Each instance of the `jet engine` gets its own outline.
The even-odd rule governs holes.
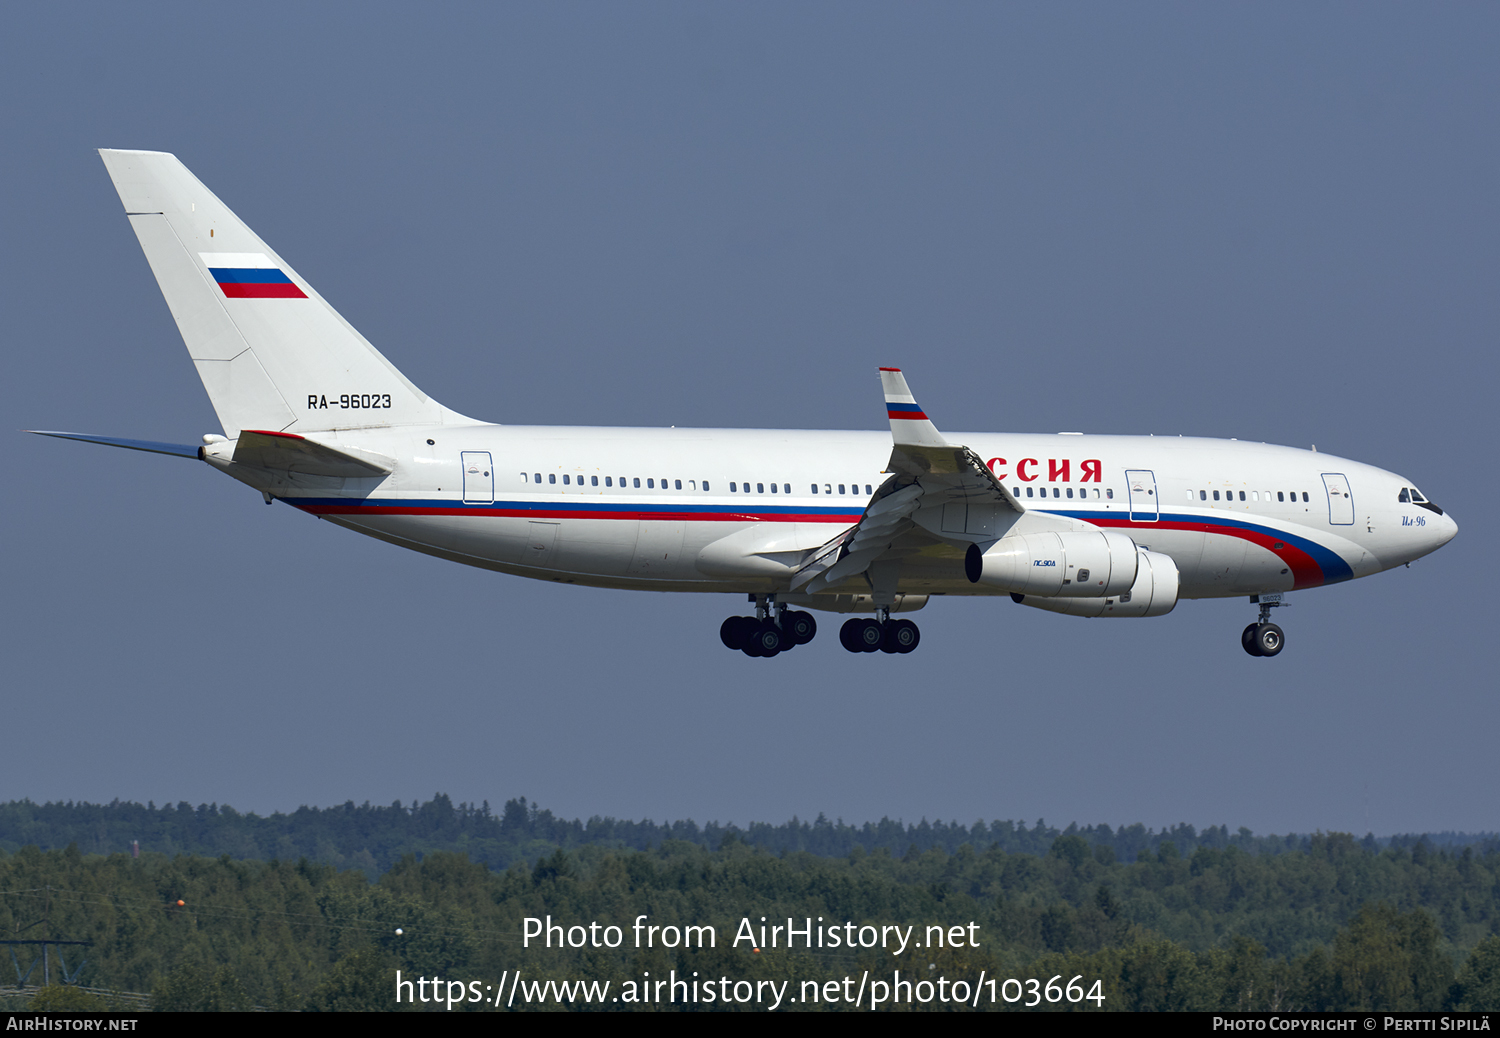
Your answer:
[[[1073,598],[1105,598],[1119,596],[1131,591],[1138,574],[1138,548],[1130,537],[1113,529],[1076,532],[1043,532],[1000,539],[987,552],[970,544],[964,566],[970,583],[981,583],[1020,595]]]
[[[1012,599],[1021,604],[1060,613],[1090,617],[1147,617],[1164,615],[1173,609],[1177,601],[1179,584],[1179,572],[1171,556],[1140,549],[1137,574],[1130,590],[1115,597],[1080,598],[1046,597],[1030,594],[1012,593]]]

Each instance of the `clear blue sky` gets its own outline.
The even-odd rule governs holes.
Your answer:
[[[261,812],[347,800],[530,798],[562,814],[745,821],[815,816],[1224,824],[1266,831],[1500,829],[1494,539],[1500,152],[1500,9],[1488,4],[525,4],[220,6],[12,3],[0,10],[2,395],[8,424],[192,443],[218,426],[94,148],[173,150],[422,388],[461,412],[507,423],[884,428],[875,366],[900,364],[941,428],[1230,436],[1308,446],[1406,473],[1459,520],[1458,540],[1410,569],[1294,596],[1281,657],[1252,660],[1237,642],[1253,611],[1244,601],[1186,603],[1162,620],[1085,622],[994,602],[939,601],[920,614],[922,648],[907,658],[845,654],[829,616],[815,645],[767,662],[724,651],[715,632],[738,601],[539,585],[423,558],[315,521],[191,462],[11,434],[4,464],[0,798],[219,802]]]

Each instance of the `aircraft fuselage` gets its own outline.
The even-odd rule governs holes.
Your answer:
[[[399,459],[389,477],[364,479],[278,474],[278,487],[245,480],[296,507],[363,533],[467,564],[523,576],[597,586],[646,590],[768,593],[786,590],[786,580],[714,556],[713,545],[755,526],[762,532],[756,544],[808,552],[859,521],[873,490],[884,484],[891,437],[883,432],[477,426],[319,433],[321,442],[364,448]],[[975,450],[1027,511],[1125,532],[1143,547],[1170,556],[1179,568],[1181,598],[1241,596],[1302,589],[1364,576],[1407,563],[1442,546],[1457,530],[1451,517],[1399,498],[1412,481],[1372,466],[1322,453],[1268,444],[1186,437],[953,433],[950,438]],[[902,560],[898,589],[905,594],[993,595],[1003,593],[965,578],[962,547],[932,545]]]

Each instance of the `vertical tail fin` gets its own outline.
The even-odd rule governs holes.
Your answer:
[[[246,428],[305,431],[469,421],[442,407],[409,381],[173,155],[163,152],[104,150],[100,153],[227,436]]]

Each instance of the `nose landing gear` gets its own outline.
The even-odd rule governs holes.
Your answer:
[[[1284,634],[1281,628],[1273,623],[1269,622],[1270,610],[1275,607],[1286,605],[1280,593],[1251,596],[1251,603],[1259,605],[1259,620],[1245,628],[1242,634],[1242,646],[1249,655],[1260,657],[1272,657],[1280,653],[1284,645]]]

